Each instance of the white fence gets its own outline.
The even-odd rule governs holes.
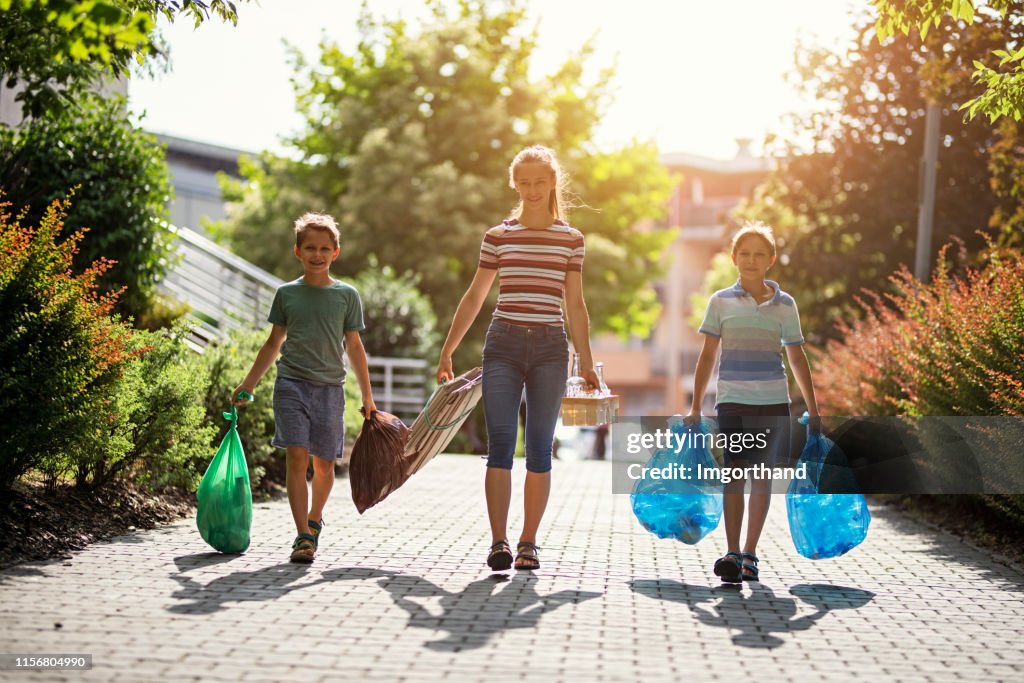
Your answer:
[[[187,228],[167,226],[177,238],[175,246],[176,257],[169,265],[168,271],[159,288],[165,293],[190,307],[189,315],[193,322],[192,345],[199,351],[211,342],[223,338],[234,329],[259,329],[267,326],[266,318],[275,292],[283,281],[234,254],[194,231]],[[370,375],[378,408],[398,415],[408,422],[415,418],[425,402],[426,361],[419,359],[409,359],[374,357],[369,359]]]
[[[378,408],[398,416],[407,424],[411,424],[423,408],[426,398],[425,388],[427,364],[425,360],[381,357],[371,357],[368,361],[371,383],[374,390],[374,399]]]

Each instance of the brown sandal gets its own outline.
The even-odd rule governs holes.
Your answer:
[[[540,568],[539,549],[534,543],[522,541],[517,544],[516,566],[514,567],[518,570],[535,570]],[[531,567],[520,563],[520,560],[531,563]]]

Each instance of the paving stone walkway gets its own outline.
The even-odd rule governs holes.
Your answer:
[[[787,532],[784,498],[776,497],[761,548],[763,582],[738,589],[723,587],[709,570],[725,539],[722,529],[695,547],[655,538],[635,522],[627,496],[612,496],[610,465],[601,461],[556,462],[552,497],[542,532],[542,571],[490,575],[483,562],[488,540],[482,488],[483,462],[472,456],[442,456],[381,505],[360,517],[349,502],[347,480],[337,481],[317,562],[307,567],[286,562],[293,533],[286,501],[255,505],[253,545],[243,556],[211,554],[190,520],[94,545],[65,561],[25,565],[0,572],[0,654],[92,654],[92,671],[0,672],[0,681],[527,681],[808,681],[821,680],[1024,681],[1024,575],[953,537],[878,507],[866,543],[842,558],[815,562],[798,557]],[[523,480],[522,462],[517,460],[516,482]]]

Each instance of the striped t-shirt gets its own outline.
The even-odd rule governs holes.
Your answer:
[[[721,354],[716,402],[761,405],[789,403],[788,384],[782,358],[781,347],[804,344],[796,302],[790,295],[782,291],[776,281],[764,280],[776,293],[767,301],[760,305],[738,282],[731,287],[715,292],[709,301],[704,320],[699,329],[699,333],[721,338]]]
[[[581,232],[558,220],[552,225],[543,229],[529,229],[514,220],[503,221],[501,234],[487,233],[481,245],[479,264],[481,268],[497,269],[499,276],[499,296],[493,317],[511,324],[562,326],[563,318],[561,305],[564,295],[566,274],[571,271],[581,272],[585,253],[584,239]]]

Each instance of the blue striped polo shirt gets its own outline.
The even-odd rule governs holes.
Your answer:
[[[764,280],[776,293],[767,301],[760,304],[737,282],[731,287],[717,291],[710,298],[704,320],[698,331],[703,334],[721,338],[721,353],[717,391],[717,404],[730,402],[757,405],[766,405],[790,402],[787,379],[782,357],[782,347],[804,344],[796,302],[773,281]]]

